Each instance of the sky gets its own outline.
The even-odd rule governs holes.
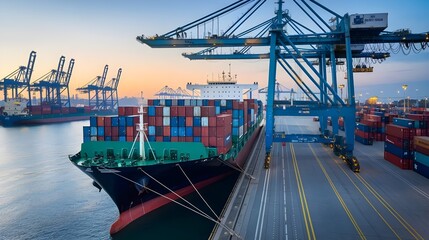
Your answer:
[[[166,85],[174,89],[180,87],[185,88],[187,82],[204,84],[208,79],[215,78],[224,71],[228,72],[229,67],[240,83],[249,83],[258,82],[260,87],[266,87],[268,78],[268,60],[245,60],[191,61],[181,56],[182,52],[195,52],[202,49],[153,49],[136,41],[136,36],[143,35],[148,36],[166,33],[234,2],[225,0],[207,0],[203,1],[191,0],[159,0],[155,1],[137,0],[110,1],[104,0],[75,0],[71,1],[45,0],[0,0],[0,78],[4,77],[19,67],[27,64],[30,52],[34,50],[37,54],[32,82],[56,67],[61,56],[66,56],[66,68],[71,58],[76,60],[70,84],[71,93],[76,93],[75,89],[84,85],[102,73],[104,66],[109,64],[109,70],[106,81],[116,76],[118,69],[123,69],[118,92],[121,97],[140,96],[141,90],[148,99]],[[363,97],[378,96],[382,99],[400,98],[406,95],[417,98],[429,96],[429,49],[417,54],[405,55],[401,53],[394,54],[381,64],[374,64],[374,73],[355,73],[355,93]],[[388,30],[409,29],[414,33],[429,32],[429,22],[425,21],[429,7],[429,0],[376,0],[345,1],[335,0],[320,0],[319,2],[341,15],[348,13],[389,13]],[[249,24],[258,23],[274,16],[275,0],[268,0],[255,16]],[[307,26],[316,29],[291,0],[285,0],[285,5],[292,17]],[[239,17],[243,10],[228,14],[219,20],[219,28],[214,27],[213,32],[225,30]],[[293,82],[278,68],[277,80],[286,87],[297,89]],[[345,83],[344,71],[340,69],[337,74],[339,83]],[[330,14],[319,12],[326,21],[330,18]],[[408,89],[404,94],[401,84],[408,84]],[[195,36],[196,32],[190,31],[187,36]]]

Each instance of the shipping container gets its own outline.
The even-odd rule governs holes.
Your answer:
[[[429,166],[428,166],[416,161],[414,161],[413,166],[413,170],[423,176],[427,178],[429,178]]]
[[[384,159],[388,161],[398,167],[405,170],[409,170],[412,169],[412,165],[413,161],[409,159],[402,159],[399,157],[389,152],[385,151],[384,152]]]

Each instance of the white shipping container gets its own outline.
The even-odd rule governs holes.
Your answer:
[[[194,106],[193,111],[193,116],[201,116],[201,107],[199,106]]]
[[[354,14],[350,15],[350,28],[353,29],[367,29],[365,28],[371,29],[376,28],[383,29],[383,30],[388,27],[388,13],[375,13],[373,14]]]
[[[240,126],[239,129],[239,137],[243,136],[244,127],[242,126]]]
[[[185,107],[186,106],[190,106],[190,104],[191,100],[189,99],[185,99],[184,102]]]
[[[201,126],[205,126],[208,127],[209,125],[208,117],[201,117]]]
[[[163,126],[170,126],[170,117],[166,116],[168,117],[164,116],[163,119]]]
[[[203,101],[201,99],[197,99],[199,100],[196,100],[196,106],[202,106],[203,104],[202,105]]]
[[[226,101],[227,100],[223,99],[221,101],[221,106],[226,106]]]
[[[165,99],[160,99],[160,106],[165,106]]]
[[[163,107],[163,116],[170,116],[170,107]]]
[[[177,99],[172,99],[172,104],[170,105],[175,106],[179,105],[178,104],[178,103]]]

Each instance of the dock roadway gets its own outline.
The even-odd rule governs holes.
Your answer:
[[[429,239],[429,180],[410,170],[401,170],[383,159],[383,142],[375,142],[373,146],[366,146],[356,142],[354,154],[360,162],[361,173],[353,173],[344,162],[334,155],[331,149],[321,144],[296,143],[283,145],[279,143],[273,144],[271,165],[268,170],[263,168],[264,150],[264,137],[262,137],[251,156],[245,169],[254,179],[242,174],[230,199],[223,212],[222,223],[235,232],[227,231],[225,227],[217,226],[210,237],[216,239],[330,239]],[[284,117],[276,119],[276,131],[284,131],[290,133],[317,133],[318,124],[307,117]]]

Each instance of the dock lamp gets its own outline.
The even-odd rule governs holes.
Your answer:
[[[338,86],[340,89],[341,99],[343,99],[343,89],[345,86],[345,84],[341,84]]]
[[[403,103],[404,107],[404,114],[406,112],[405,97],[405,92],[408,86],[407,84],[403,84],[402,87],[402,88],[404,91],[404,105]]]

